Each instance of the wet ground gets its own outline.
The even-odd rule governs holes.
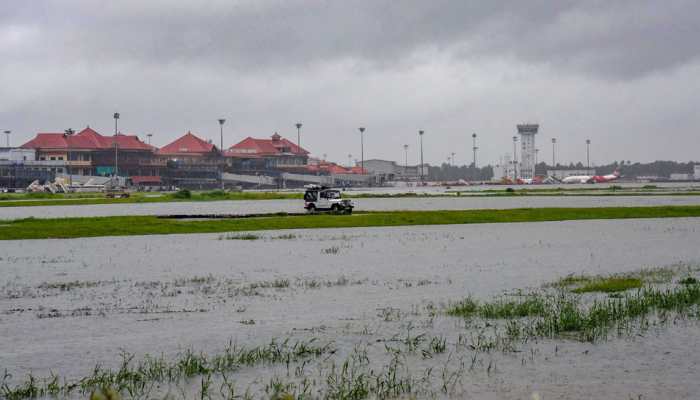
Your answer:
[[[569,196],[547,197],[452,197],[404,198],[369,198],[353,199],[357,210],[374,211],[401,210],[447,210],[480,209],[536,208],[551,207],[613,207],[636,206],[687,205],[700,205],[700,196],[650,196],[587,196],[575,197]],[[0,219],[81,217],[137,215],[194,214],[243,214],[285,212],[294,213],[303,211],[303,200],[239,200],[231,201],[157,203],[138,203],[64,206],[0,207]]]
[[[542,398],[692,398],[700,391],[697,370],[700,365],[700,330],[696,319],[682,320],[597,344],[565,340],[547,340],[523,344],[514,352],[477,352],[464,342],[473,343],[474,333],[461,319],[445,316],[441,308],[470,294],[482,300],[518,288],[536,287],[572,273],[609,273],[676,264],[700,265],[700,219],[637,220],[556,222],[268,232],[243,240],[236,234],[183,235],[2,242],[0,269],[0,364],[17,380],[30,372],[44,377],[51,371],[67,377],[83,377],[98,363],[113,367],[119,363],[122,349],[142,358],[145,353],[170,357],[185,349],[217,353],[230,341],[251,345],[266,343],[272,338],[311,339],[333,342],[338,351],[331,357],[310,362],[309,371],[322,370],[361,347],[381,366],[387,359],[388,346],[406,336],[445,337],[448,351],[427,357],[419,351],[401,355],[405,372],[421,376],[432,370],[422,397],[531,398],[534,392]],[[292,380],[283,366],[247,369],[233,375],[239,386],[262,396],[264,383],[273,377]],[[447,372],[448,390],[442,390]]]

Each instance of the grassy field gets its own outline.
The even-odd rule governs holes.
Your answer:
[[[529,222],[602,219],[653,218],[700,217],[700,206],[664,206],[656,207],[565,208],[553,208],[489,210],[424,211],[363,212],[348,216],[327,214],[292,216],[273,214],[260,217],[187,220],[164,218],[153,216],[129,216],[45,219],[30,218],[18,220],[0,221],[0,240],[67,238],[136,235],[202,233],[294,229],[428,225]]]
[[[173,202],[192,201],[261,200],[302,199],[302,192],[288,192],[270,191],[266,192],[250,191],[238,191],[226,192],[219,190],[199,191],[171,193],[148,193],[140,192],[132,193],[131,197],[115,199],[105,197],[104,193],[75,193],[63,194],[41,193],[12,193],[0,194],[0,207],[14,207],[76,205]],[[603,188],[523,188],[519,189],[503,188],[480,190],[464,190],[454,189],[443,192],[427,193],[404,192],[398,193],[357,193],[347,192],[343,194],[345,198],[393,198],[416,197],[500,197],[523,196],[648,196],[652,195],[675,196],[699,196],[700,192],[691,187],[683,190],[675,190],[648,188],[623,188],[614,186]]]
[[[278,192],[259,192],[243,191],[225,192],[216,190],[214,191],[202,191],[167,193],[132,193],[129,198],[106,198],[103,193],[78,193],[62,194],[40,193],[6,194],[0,195],[0,207],[15,207],[61,205],[115,204],[126,203],[157,203],[164,202],[203,201],[244,200],[302,199],[302,193]]]

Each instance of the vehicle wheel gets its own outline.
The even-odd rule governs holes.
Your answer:
[[[307,211],[308,213],[313,214],[316,212],[316,209],[314,205],[312,204],[308,206]]]
[[[335,205],[332,205],[331,209],[332,213],[338,213],[340,210],[339,206],[337,204],[333,204]]]

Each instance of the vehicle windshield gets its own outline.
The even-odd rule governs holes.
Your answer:
[[[316,201],[317,200],[316,195],[319,192],[313,191],[306,191],[304,195],[304,200],[308,202]]]
[[[338,191],[332,190],[334,191],[326,191],[322,193],[322,197],[330,200],[335,199],[340,199],[341,197],[340,192]]]

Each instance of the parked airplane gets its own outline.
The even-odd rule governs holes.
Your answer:
[[[614,174],[602,175],[597,175],[591,176],[589,175],[571,176],[564,178],[561,182],[566,184],[575,183],[604,183],[616,180],[620,177],[620,173],[617,170],[612,173]]]

